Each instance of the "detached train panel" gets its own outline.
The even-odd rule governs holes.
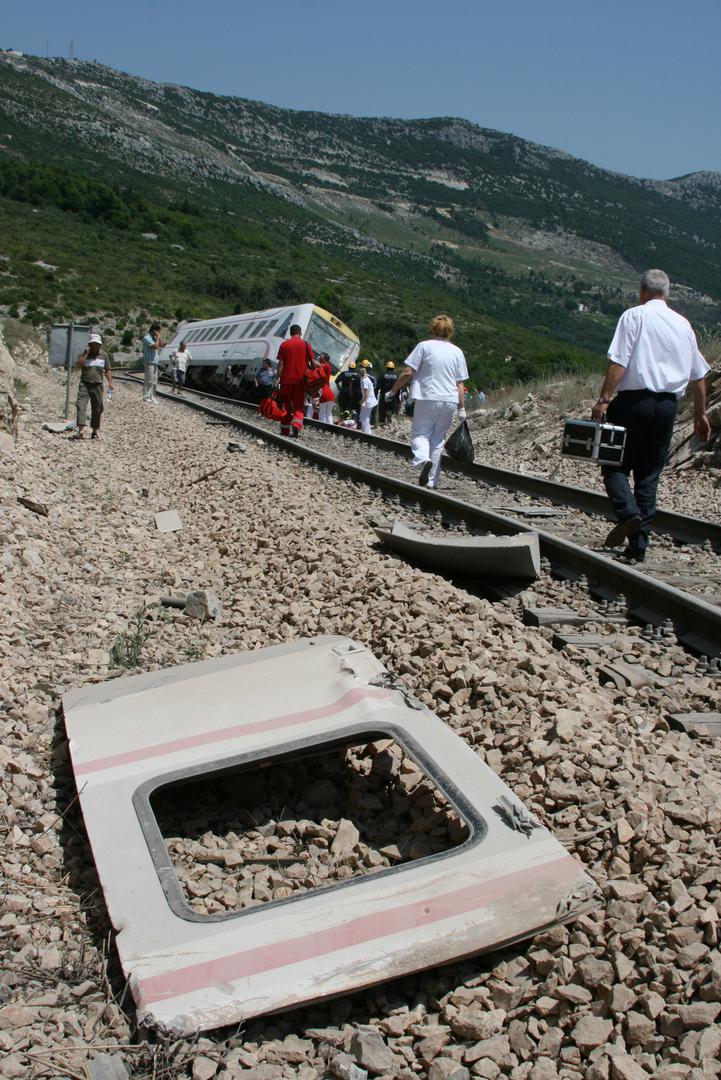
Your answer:
[[[170,356],[184,340],[192,358],[186,378],[189,385],[241,399],[252,394],[254,377],[267,356],[275,363],[280,345],[289,335],[291,325],[298,324],[314,351],[328,353],[334,375],[358,357],[359,338],[348,326],[331,313],[313,304],[309,303],[206,320],[180,323],[172,340],[160,352],[159,366],[167,374],[171,367]]]

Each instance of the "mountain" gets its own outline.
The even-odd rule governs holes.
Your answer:
[[[103,306],[116,311],[148,302],[205,315],[259,298],[309,288],[355,323],[373,350],[387,340],[411,339],[432,308],[442,306],[456,311],[479,358],[499,372],[508,355],[515,375],[560,349],[570,364],[604,350],[616,316],[631,300],[640,269],[659,264],[671,274],[677,306],[709,329],[721,325],[721,173],[699,173],[664,181],[640,180],[603,170],[569,155],[455,118],[407,121],[301,112],[132,77],[98,64],[0,53],[0,199],[10,226],[5,276],[0,270],[0,303],[22,304],[35,279],[43,300],[34,307],[45,312],[82,304],[81,262],[91,261]],[[69,220],[73,214],[93,223],[87,255]],[[114,287],[96,249],[111,241],[117,273]],[[77,185],[89,181],[102,207],[91,206],[91,192],[78,196]],[[136,263],[135,282],[127,264]]]

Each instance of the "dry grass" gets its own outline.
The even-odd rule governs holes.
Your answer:
[[[708,363],[714,368],[721,365],[721,336],[716,334],[702,337],[700,344],[700,348]]]
[[[3,317],[0,321],[0,336],[4,341],[8,350],[12,355],[18,347],[23,345],[30,346],[43,350],[47,350],[47,341],[38,330],[30,324],[17,319]]]
[[[551,404],[561,412],[572,412],[580,403],[598,395],[603,377],[602,373],[594,373],[586,375],[570,376],[563,378],[544,378],[524,383],[520,383],[489,392],[484,406],[502,410],[517,402],[521,402],[529,395],[533,395],[538,401]]]

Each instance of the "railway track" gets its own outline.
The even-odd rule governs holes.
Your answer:
[[[577,595],[582,589],[590,603],[572,608],[549,601],[550,612],[530,606],[527,620],[538,618],[558,627],[612,627],[627,619],[648,627],[647,636],[662,627],[668,644],[671,638],[700,657],[701,669],[716,672],[721,651],[721,600],[716,549],[721,543],[721,526],[667,512],[663,514],[664,534],[655,537],[653,561],[642,570],[618,562],[600,549],[607,529],[607,500],[588,491],[483,466],[464,469],[454,466],[446,471],[443,491],[431,491],[410,481],[407,463],[411,448],[394,440],[310,422],[300,441],[280,436],[277,425],[260,418],[254,405],[189,390],[179,399],[161,391],[164,397],[233,426],[316,467],[379,491],[386,501],[389,516],[434,518],[447,528],[507,535],[537,531],[546,573],[542,580],[555,582],[551,589],[533,588],[533,596],[562,594],[570,582]],[[578,649],[592,648],[575,634]],[[514,591],[513,585],[499,588],[508,595]],[[505,491],[513,492],[513,506],[507,500]]]
[[[443,462],[444,478],[450,475],[459,480],[466,479],[490,490],[499,489],[523,496],[530,496],[541,513],[537,516],[547,516],[544,508],[537,505],[539,500],[551,506],[577,509],[592,516],[614,521],[606,496],[597,492],[547,479],[479,463],[466,467],[445,456]],[[681,543],[696,544],[708,543],[721,553],[721,524],[687,515],[659,509],[654,520],[654,533],[668,536]],[[305,421],[307,430],[321,432],[394,453],[404,460],[411,459],[410,446],[406,443],[376,434],[368,435],[358,430],[325,425],[313,420]],[[257,405],[188,388],[183,394],[192,396],[197,400],[221,404],[228,407],[233,415],[247,415],[262,424],[267,423],[258,414]],[[521,514],[524,507],[520,504],[511,509]],[[500,497],[497,490],[493,496],[498,503]]]

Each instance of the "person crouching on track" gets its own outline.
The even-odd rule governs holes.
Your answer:
[[[464,405],[465,389],[464,383],[469,378],[464,353],[450,341],[454,331],[454,322],[448,315],[437,315],[430,324],[431,338],[418,343],[406,360],[403,370],[386,396],[386,402],[390,403],[399,391],[410,382],[414,407],[412,429],[412,468],[419,470],[419,482],[421,486],[437,487],[440,473],[440,462],[443,443],[455,413],[460,421],[466,418]]]
[[[299,436],[303,426],[306,391],[304,377],[307,370],[315,366],[314,353],[310,346],[301,336],[301,327],[295,323],[290,329],[290,338],[283,342],[278,351],[278,361],[277,372],[279,383],[279,397],[286,410],[285,416],[281,423],[281,434]]]
[[[368,434],[372,434],[371,423],[371,415],[378,402],[370,375],[364,369],[360,379],[361,398],[359,412],[359,422],[360,430]]]
[[[324,383],[320,391],[319,408],[319,422],[333,425],[333,410],[335,399],[332,387],[330,383],[332,372],[328,354],[324,352],[319,354],[317,359],[319,369],[324,378]]]

